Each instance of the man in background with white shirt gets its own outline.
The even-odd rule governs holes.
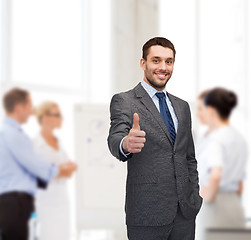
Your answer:
[[[71,162],[63,163],[58,167],[54,164],[44,161],[37,156],[33,149],[32,142],[22,129],[21,125],[27,121],[32,112],[32,103],[30,95],[27,91],[19,88],[14,88],[7,92],[3,99],[3,104],[6,112],[6,116],[3,121],[0,131],[0,240],[27,240],[28,234],[28,221],[32,212],[34,211],[34,197],[38,184],[45,187],[52,178],[59,176],[69,177],[76,168],[75,164]]]

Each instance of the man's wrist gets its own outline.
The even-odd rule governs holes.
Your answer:
[[[125,152],[122,146],[123,146],[123,143],[125,139],[127,136],[126,136],[121,140],[120,144],[119,148],[120,146],[120,151],[123,156],[127,158],[131,153],[129,152]]]

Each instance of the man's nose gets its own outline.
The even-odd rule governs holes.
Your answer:
[[[167,68],[166,62],[165,61],[161,61],[159,67],[161,70],[166,70]]]

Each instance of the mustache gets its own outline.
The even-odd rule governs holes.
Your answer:
[[[158,71],[154,73],[159,74],[165,74],[170,75],[170,72],[164,71]]]

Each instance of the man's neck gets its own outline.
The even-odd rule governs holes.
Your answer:
[[[157,88],[154,86],[148,81],[144,78],[143,81],[153,88],[157,91],[160,92],[164,90],[165,90],[166,86],[165,86],[162,88]]]
[[[146,89],[152,89],[152,90],[160,92],[161,91],[166,92],[166,90],[167,92],[166,87],[162,90],[159,90],[157,89],[146,81],[144,80],[142,80],[141,85],[143,83],[144,86],[148,88]]]
[[[229,120],[219,120],[219,119],[215,121],[212,127],[214,129],[218,129],[222,127],[229,126],[230,124]]]
[[[7,117],[14,119],[16,121],[21,125],[22,123],[21,119],[16,115],[18,114],[12,113],[7,113]]]

